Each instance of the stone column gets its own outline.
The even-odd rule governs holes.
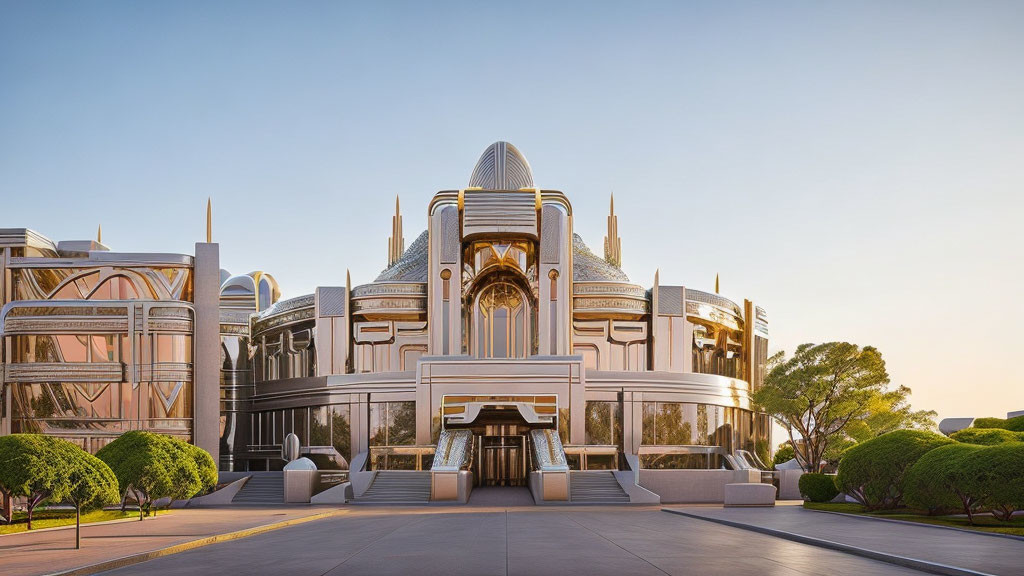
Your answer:
[[[215,462],[219,462],[219,428],[220,406],[219,396],[220,374],[220,331],[219,312],[220,282],[219,245],[215,243],[196,243],[193,276],[195,322],[194,326],[193,383],[193,443],[209,452]]]

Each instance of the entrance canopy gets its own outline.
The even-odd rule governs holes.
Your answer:
[[[526,423],[547,426],[555,425],[558,413],[557,400],[557,395],[529,396],[444,396],[442,402],[442,412],[445,425],[465,426],[474,423],[483,410],[516,410]]]

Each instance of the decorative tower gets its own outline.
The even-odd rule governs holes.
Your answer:
[[[607,219],[607,235],[604,240],[604,254],[605,260],[617,267],[621,267],[621,240],[618,235],[617,226],[617,218],[614,212],[614,196],[612,193],[610,203],[610,214]]]
[[[400,213],[399,197],[396,194],[396,209],[395,214],[392,219],[392,233],[388,240],[388,268],[400,259],[404,252],[405,246],[403,234],[402,217]]]
[[[208,201],[206,213],[206,243],[212,243],[212,198],[208,197]]]

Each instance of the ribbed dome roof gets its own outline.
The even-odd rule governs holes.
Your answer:
[[[517,148],[508,142],[500,141],[489,146],[481,156],[476,165],[470,178],[469,187],[478,187],[490,190],[515,190],[534,187],[532,171],[527,160]]]

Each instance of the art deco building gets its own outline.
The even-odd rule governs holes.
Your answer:
[[[499,142],[485,149],[464,189],[437,192],[426,211],[426,230],[405,247],[402,217],[396,204],[386,268],[371,283],[319,288],[312,294],[281,301],[276,280],[263,272],[231,277],[218,270],[216,244],[197,244],[196,256],[111,253],[98,243],[53,243],[28,230],[3,230],[3,432],[39,430],[74,439],[92,449],[131,427],[158,430],[186,437],[218,454],[224,470],[281,469],[283,438],[292,432],[318,468],[363,470],[467,468],[477,485],[520,485],[536,467],[560,461],[575,469],[721,468],[768,439],[769,420],[751,407],[751,394],[763,381],[767,347],[767,317],[760,307],[687,287],[637,283],[625,275],[613,204],[602,256],[593,253],[573,231],[573,206],[562,192],[536,188],[528,160],[511,144]],[[216,309],[219,282],[219,350],[201,311]]]

